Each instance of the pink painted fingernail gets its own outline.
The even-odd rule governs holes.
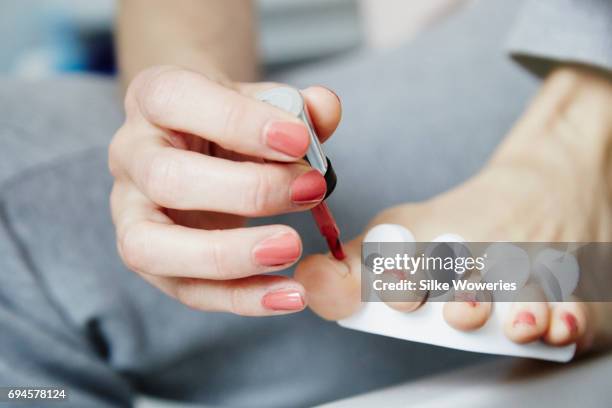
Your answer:
[[[266,266],[280,266],[294,261],[300,256],[301,250],[301,246],[299,241],[295,234],[291,233],[280,233],[282,234],[270,237],[257,244],[253,251],[254,257],[258,264]]]
[[[563,320],[567,327],[570,333],[574,333],[578,331],[578,325],[576,317],[573,314],[569,313],[563,313],[561,317],[562,321]]]
[[[262,299],[262,305],[268,309],[278,311],[294,311],[303,309],[305,306],[304,300],[300,292],[293,290],[278,290],[266,294]]]
[[[304,156],[309,144],[309,136],[307,128],[302,124],[291,122],[273,122],[266,127],[266,142],[269,147],[280,152],[296,158],[300,158]]]
[[[341,103],[341,99],[337,93],[333,90],[327,87],[323,87],[326,89],[332,94],[333,94],[338,101],[340,103]]]
[[[326,193],[327,189],[326,181],[319,171],[315,170],[311,170],[294,180],[291,186],[291,201],[297,204],[305,204],[317,202],[323,199]]]
[[[515,327],[520,324],[522,324],[530,326],[535,326],[536,322],[536,319],[533,313],[526,311],[520,311],[516,316],[514,321],[513,322],[513,327]]]

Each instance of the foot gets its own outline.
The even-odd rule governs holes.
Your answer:
[[[544,295],[535,287],[527,286],[522,295],[530,301],[513,303],[504,319],[504,334],[515,343],[524,344],[536,341],[542,341],[552,346],[564,346],[575,343],[579,352],[591,349],[595,346],[599,348],[612,344],[612,321],[600,317],[612,314],[612,303],[559,302],[554,304],[546,302]],[[302,283],[306,290],[309,306],[317,313],[326,319],[337,320],[350,316],[361,307],[361,252],[363,235],[345,245],[347,258],[339,262],[330,255],[315,255],[302,260],[296,271],[296,279]],[[457,202],[465,200],[464,214],[475,208],[471,198],[479,182],[458,188],[463,192],[458,191],[439,198],[439,202],[397,207],[384,213],[371,224],[391,223],[403,225],[415,232],[417,241],[428,242],[443,231],[441,225],[453,231],[462,231],[460,225],[450,217],[442,218],[442,214],[457,210]],[[486,299],[475,299],[464,293],[457,293],[453,302],[447,302],[443,308],[443,316],[448,325],[459,331],[475,331],[486,324],[495,305]],[[412,294],[412,298],[406,301],[385,301],[389,307],[402,312],[411,313],[422,307],[427,300],[427,293]],[[469,236],[468,240],[485,242],[484,235]],[[533,236],[532,241],[547,241],[543,236]],[[493,235],[486,235],[489,241],[501,240]],[[448,212],[444,210],[445,204],[449,206]],[[522,237],[516,241],[528,241]],[[470,226],[477,227],[475,220]],[[547,229],[533,228],[538,231]],[[474,215],[474,220],[481,218]],[[463,199],[455,195],[463,195]],[[490,197],[498,196],[492,193]]]
[[[553,75],[488,165],[476,176],[464,184],[427,202],[404,205],[386,210],[373,220],[365,231],[377,224],[400,224],[412,231],[417,242],[429,242],[442,234],[450,232],[461,235],[468,242],[512,241],[517,242],[612,242],[611,199],[608,161],[589,156],[594,151],[612,151],[611,129],[612,84],[593,77],[588,73],[565,70]],[[505,317],[504,333],[511,341],[522,344],[540,340],[552,346],[564,346],[575,342],[579,350],[606,347],[612,344],[612,320],[608,318],[612,312],[612,303],[596,303],[568,302],[552,304],[532,293],[528,302],[516,302]],[[361,235],[346,245],[347,258],[340,262],[327,255],[316,255],[303,259],[296,271],[296,278],[305,287],[310,307],[324,318],[335,320],[348,317],[361,306]],[[486,323],[494,306],[487,301],[460,300],[446,304],[443,311],[445,321],[453,328],[463,331],[477,330]],[[424,296],[402,302],[387,302],[389,307],[407,313],[417,310],[426,300]],[[612,276],[598,277],[612,289]]]

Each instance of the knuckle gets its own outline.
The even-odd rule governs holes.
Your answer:
[[[137,223],[129,226],[123,232],[118,241],[119,251],[125,265],[131,270],[137,272],[142,272],[147,269],[148,248],[147,235],[143,229],[145,225],[141,223]]]
[[[119,192],[119,188],[118,183],[114,183],[109,198],[109,203],[112,220],[113,224],[118,225],[118,220],[121,214],[120,214],[122,194]]]
[[[202,304],[201,297],[197,295],[196,291],[198,283],[194,280],[190,279],[183,279],[181,283],[177,287],[174,295],[177,300],[181,303],[189,308],[196,310],[204,310],[204,305]]]
[[[141,112],[148,120],[154,123],[162,123],[166,113],[185,90],[186,80],[191,73],[172,67],[158,67],[151,70],[144,71],[141,78],[135,80],[136,85],[135,97]]]
[[[239,98],[228,98],[224,105],[224,122],[222,130],[222,135],[225,140],[231,140],[236,138],[241,133],[239,127],[246,117],[247,107],[244,101]]]
[[[228,267],[226,260],[226,255],[222,245],[220,245],[220,236],[218,240],[217,236],[218,232],[213,232],[211,238],[212,238],[210,243],[207,247],[208,252],[205,256],[205,262],[210,262],[212,269],[211,273],[218,279],[227,279],[231,277],[230,269]]]
[[[181,188],[181,161],[172,157],[163,150],[153,154],[149,163],[145,168],[145,173],[143,178],[144,188],[151,200],[160,205],[170,207],[174,204]]]
[[[125,110],[129,114],[139,109],[139,100],[143,95],[143,90],[147,87],[150,80],[164,71],[171,69],[171,67],[165,66],[153,66],[155,67],[150,67],[139,72],[130,82],[127,88],[124,100]]]
[[[245,198],[244,208],[245,208],[254,215],[260,215],[267,214],[270,209],[272,199],[272,195],[275,188],[269,172],[261,166],[253,165],[251,171],[249,172],[252,176]]]
[[[109,146],[108,151],[108,160],[107,162],[109,171],[114,178],[119,178],[123,174],[123,170],[120,159],[123,146],[123,133],[125,132],[124,127],[121,127],[115,134]]]
[[[240,286],[236,286],[229,289],[229,311],[234,314],[239,315],[246,316],[254,314],[249,306],[247,291],[244,287]]]
[[[210,243],[207,247],[204,262],[210,266],[210,273],[217,280],[223,280],[239,278],[243,275],[244,271],[238,267],[235,261],[236,256],[228,246],[224,245],[225,239],[221,230],[208,231],[211,234],[210,239]]]

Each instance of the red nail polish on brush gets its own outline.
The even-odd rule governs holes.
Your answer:
[[[308,163],[323,176],[327,187],[324,199],[330,196],[336,186],[337,178],[330,161],[324,153],[309,116],[307,107],[301,94],[295,89],[287,87],[279,87],[260,93],[257,98],[274,106],[290,113],[302,120],[305,124],[308,130],[310,141],[305,158]],[[329,248],[335,258],[341,260],[346,257],[340,239],[340,231],[329,208],[326,203],[323,201],[311,210],[320,232],[325,238]]]
[[[332,254],[336,259],[341,260],[346,258],[340,238],[340,232],[331,212],[325,202],[322,202],[311,210],[311,211],[321,234],[325,237],[329,248]]]

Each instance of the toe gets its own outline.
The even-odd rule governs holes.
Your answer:
[[[552,308],[549,326],[547,331],[544,336],[544,340],[551,345],[559,346],[563,346],[574,343],[584,336],[586,329],[587,320],[586,311],[582,303],[568,302],[566,303],[558,303]]]
[[[505,335],[511,340],[517,343],[526,343],[534,341],[538,339],[544,335],[548,329],[550,316],[549,307],[547,302],[521,302],[512,304],[509,314],[506,319],[504,327]]]
[[[491,302],[482,302],[475,300],[470,301],[458,301],[448,302],[444,305],[443,312],[444,319],[450,326],[458,330],[465,331],[470,331],[475,330],[483,326],[487,321],[491,312]]]
[[[386,303],[386,305],[395,310],[402,312],[411,312],[416,310],[423,304],[427,297],[428,293],[427,291],[419,290],[407,290],[405,291],[381,291],[377,292],[378,297]],[[383,280],[388,283],[398,283],[403,280],[418,282],[422,277],[420,272],[413,275],[400,271],[386,271],[382,276]]]
[[[310,308],[322,317],[329,320],[338,320],[349,316],[358,310],[361,305],[360,254],[360,247],[353,242],[345,246],[347,257],[344,261],[338,261],[330,255],[315,255],[307,257],[298,264],[295,273],[295,279],[301,283],[306,290],[306,295]]]
[[[418,309],[423,303],[422,301],[385,301],[386,305],[393,309],[398,311],[407,313],[412,312]]]

